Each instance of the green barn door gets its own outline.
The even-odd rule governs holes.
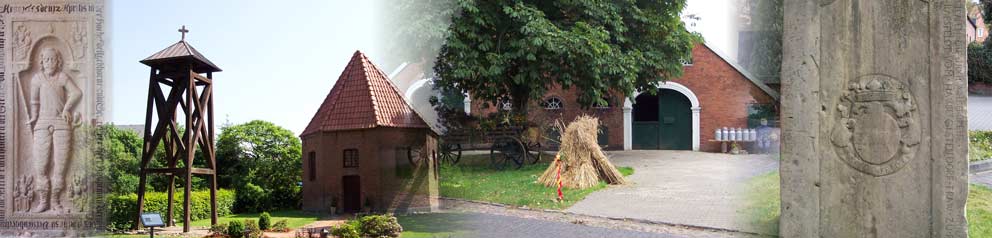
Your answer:
[[[632,112],[633,116],[632,129],[632,145],[633,149],[659,149],[659,103],[658,96],[643,93],[636,97]]]
[[[676,91],[667,89],[663,89],[659,91],[659,130],[660,135],[659,142],[659,149],[668,150],[690,150],[692,133],[691,122],[691,104],[686,96]]]

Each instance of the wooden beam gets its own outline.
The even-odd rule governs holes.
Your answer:
[[[190,169],[193,174],[207,175],[211,175],[215,174],[215,171],[213,169],[203,168],[194,168]]]

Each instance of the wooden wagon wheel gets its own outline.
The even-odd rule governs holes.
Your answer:
[[[453,165],[459,163],[462,153],[462,148],[461,144],[457,143],[439,143],[439,147],[438,149],[440,153],[439,157],[442,162],[445,162]]]
[[[491,166],[498,170],[506,169],[504,168],[511,163],[515,164],[515,168],[519,169],[523,164],[527,153],[526,148],[519,139],[510,137],[499,137],[494,140],[490,149]]]
[[[422,153],[423,153],[422,147],[407,147],[407,158],[410,164],[415,167],[419,166],[419,162],[425,157]]]
[[[527,153],[526,154],[530,160],[530,164],[535,164],[539,162],[541,160],[543,152],[542,149],[542,144],[539,142],[533,142],[531,143],[527,143],[526,145],[526,149]],[[536,153],[536,155],[531,155],[531,151]]]

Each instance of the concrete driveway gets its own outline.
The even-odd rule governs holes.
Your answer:
[[[969,130],[992,130],[992,96],[987,96],[969,95],[967,108],[968,112],[968,126]]]
[[[747,181],[754,176],[777,170],[779,161],[770,155],[734,155],[685,151],[616,151],[608,153],[614,165],[634,167],[635,172],[629,178],[634,184],[613,187],[595,192],[571,207],[566,211],[597,216],[643,219],[651,221],[743,231],[756,232],[738,220],[741,216],[737,213],[743,206],[745,194],[744,188]]]

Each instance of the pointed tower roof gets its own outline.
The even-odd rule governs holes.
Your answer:
[[[337,131],[381,127],[408,128],[428,128],[428,126],[422,119],[405,101],[397,89],[380,69],[376,66],[360,51],[357,50],[301,136],[324,131]]]
[[[215,72],[221,71],[221,69],[205,57],[189,44],[185,40],[185,35],[188,31],[184,26],[178,31],[182,33],[182,37],[180,41],[140,61],[142,63],[155,68],[169,69],[175,65],[183,65],[183,63],[191,63],[194,71],[198,73]]]

